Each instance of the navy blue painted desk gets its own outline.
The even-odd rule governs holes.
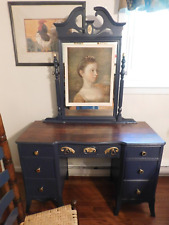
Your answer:
[[[103,158],[107,157],[112,159],[112,166],[115,159],[118,166],[118,176],[113,177],[113,165],[112,168],[112,177],[116,182],[117,191],[116,198],[116,206],[114,210],[115,215],[118,215],[122,201],[140,202],[148,202],[151,214],[151,216],[155,216],[154,204],[155,202],[155,193],[159,172],[163,149],[165,142],[144,122],[139,122],[135,124],[65,124],[45,123],[41,121],[34,121],[29,127],[17,140],[21,165],[24,179],[26,192],[27,210],[28,210],[33,199],[42,200],[46,200],[50,199],[54,201],[59,205],[63,205],[62,194],[65,179],[68,175],[68,158],[72,157],[87,158]]]

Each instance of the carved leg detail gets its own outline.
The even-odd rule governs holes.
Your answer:
[[[119,199],[117,199],[116,204],[114,211],[114,214],[116,217],[119,213],[121,205],[121,200]]]
[[[149,202],[149,206],[150,212],[152,217],[155,217],[155,200],[151,200],[153,201]]]

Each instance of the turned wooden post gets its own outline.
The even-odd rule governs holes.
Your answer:
[[[2,118],[0,113],[0,145],[3,149],[4,155],[4,159],[3,161],[5,169],[7,169],[9,172],[10,178],[9,180],[10,188],[13,189],[15,197],[14,202],[18,208],[18,221],[19,223],[23,221],[24,221],[25,216],[23,207],[20,196],[19,190],[17,184],[14,167],[12,159],[10,150],[6,136],[5,130],[4,128]],[[9,190],[9,186],[7,185],[5,186],[6,190]]]
[[[120,88],[119,99],[118,110],[117,121],[120,121],[118,122],[122,121],[123,117],[122,119],[122,109],[123,95],[124,83],[125,67],[125,55],[123,54],[121,67],[121,71],[120,75],[121,73]]]

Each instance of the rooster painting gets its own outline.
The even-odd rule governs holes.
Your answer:
[[[48,32],[48,29],[46,25],[45,24],[46,21],[44,20],[39,20],[39,25],[38,30],[36,34],[36,40],[38,44],[41,49],[41,50],[45,52],[50,51],[51,41],[52,43],[52,38]]]
[[[29,20],[31,19],[27,19],[24,21],[25,25],[25,32],[27,47],[27,51],[30,52],[54,52],[58,51],[58,39],[56,29],[54,25],[55,22],[63,22],[63,19],[35,19]]]

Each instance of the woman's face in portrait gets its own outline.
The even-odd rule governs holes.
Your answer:
[[[90,63],[83,69],[85,70],[80,70],[80,74],[84,80],[88,81],[88,82],[92,83],[96,82],[98,74],[97,67],[97,63]]]

